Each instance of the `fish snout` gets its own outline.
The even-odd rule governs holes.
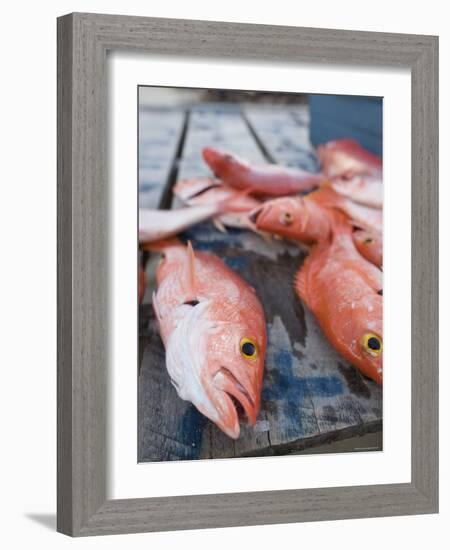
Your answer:
[[[222,365],[214,376],[214,386],[226,395],[231,401],[234,407],[237,418],[246,416],[250,425],[255,425],[259,409],[259,401],[253,388],[247,383],[241,382],[231,370]]]
[[[207,165],[211,168],[213,172],[217,169],[223,155],[221,151],[209,147],[205,147],[202,151],[202,156]]]
[[[266,204],[264,204],[256,208],[249,213],[248,218],[250,220],[251,224],[258,228],[262,221],[265,216],[270,208],[270,206]]]

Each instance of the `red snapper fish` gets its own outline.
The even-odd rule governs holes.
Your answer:
[[[243,204],[242,193],[236,193],[228,195],[213,202],[185,207],[171,210],[149,209],[139,209],[139,243],[148,243],[163,240],[178,234],[192,226],[224,213],[238,212],[243,211],[247,212],[249,208]]]
[[[327,186],[304,197],[283,197],[265,202],[251,213],[249,217],[251,222],[258,230],[307,244],[311,244],[328,239],[333,229],[336,211],[344,215],[349,225],[354,229],[352,236],[357,249],[365,258],[378,267],[382,266],[382,235],[381,231],[382,213],[378,210],[356,204],[340,196]]]
[[[382,379],[382,273],[377,267],[362,257],[355,247],[352,226],[342,212],[325,207],[310,198],[313,194],[306,197],[286,197],[267,202],[252,214],[253,221],[258,229],[275,233],[281,236],[312,245],[309,255],[296,276],[295,291],[316,317],[325,335],[339,353],[364,374],[380,384]]]
[[[323,180],[323,176],[298,169],[292,169],[284,166],[272,164],[254,165],[232,154],[212,148],[203,148],[203,158],[214,174],[218,178],[225,184],[236,189],[247,189],[253,194],[259,196],[275,196],[296,194],[317,188]]]
[[[355,248],[351,233],[351,229],[347,223],[338,222],[334,224],[330,242],[321,242],[314,247],[295,277],[295,288],[299,296],[317,319],[325,335],[339,353],[351,364],[377,383],[382,384],[383,354],[382,317],[383,313],[381,272],[374,266],[362,258]]]
[[[240,436],[239,411],[244,411],[250,425],[255,424],[260,408],[263,373],[267,342],[265,318],[262,306],[254,290],[216,256],[201,252],[194,252],[191,245],[185,246],[175,240],[152,244],[147,248],[161,251],[164,257],[157,270],[156,276],[158,288],[153,297],[153,305],[166,351],[166,368],[180,398],[191,401],[199,411],[212,421],[231,438],[236,439]]]
[[[382,207],[383,193],[381,162],[378,158],[363,149],[354,142],[343,140],[339,142],[332,142],[319,147],[319,156],[323,162],[323,174],[314,174],[301,170],[273,164],[253,165],[229,153],[206,147],[203,151],[203,158],[215,175],[227,186],[248,190],[251,194],[262,197],[271,197],[291,195],[311,191],[325,185],[331,186],[337,193],[359,204],[378,209]]]

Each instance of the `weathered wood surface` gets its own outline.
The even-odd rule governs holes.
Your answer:
[[[264,156],[254,139],[244,119],[238,106],[223,104],[206,104],[190,109],[188,120],[188,128],[180,162],[177,180],[211,176],[213,175],[206,164],[202,161],[201,150],[207,145],[220,149],[224,149],[249,160],[253,162],[265,162]]]
[[[244,427],[237,442],[230,439],[198,412],[193,405],[180,399],[170,382],[164,363],[164,350],[159,337],[150,301],[155,267],[159,258],[152,258],[147,265],[149,283],[144,302],[140,309],[139,436],[139,461],[184,460],[190,459],[283,454],[294,452],[326,442],[381,430],[382,418],[382,389],[346,363],[327,342],[313,317],[294,294],[292,282],[294,274],[305,258],[305,252],[296,245],[278,241],[269,244],[257,235],[247,231],[231,230],[226,234],[220,232],[210,223],[204,223],[181,235],[182,240],[191,239],[194,249],[209,251],[218,255],[245,280],[254,286],[265,309],[268,333],[268,343],[261,411],[255,429]],[[308,137],[308,115],[305,107],[268,109],[239,109],[214,107],[190,110],[176,179],[209,175],[201,157],[201,148],[206,145],[219,146],[256,161],[274,160],[309,169],[316,162]]]
[[[139,206],[143,208],[156,208],[161,206],[165,191],[170,181],[170,177],[175,167],[177,151],[184,127],[186,114],[180,110],[160,110],[148,109],[140,109],[139,116]]]
[[[284,108],[263,106],[252,106],[244,108],[244,114],[264,149],[269,160],[273,162],[314,172],[319,168],[314,151],[309,139],[309,121],[307,104],[297,106],[285,106]]]

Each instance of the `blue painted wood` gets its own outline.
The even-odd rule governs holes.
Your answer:
[[[308,96],[310,112],[310,139],[314,146],[333,140],[351,138],[356,140],[365,148],[382,158],[382,98],[376,97],[321,95],[312,94]]]

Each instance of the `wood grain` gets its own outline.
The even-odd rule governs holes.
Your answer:
[[[71,14],[58,20],[58,319],[58,531],[77,536],[85,535],[338,519],[394,515],[434,513],[438,510],[438,360],[437,353],[438,303],[438,37],[430,36],[317,29],[85,14]],[[341,63],[410,68],[412,77],[412,337],[412,483],[368,486],[129,500],[107,500],[106,411],[108,312],[108,237],[106,157],[106,114],[107,104],[106,51],[121,49],[159,54],[255,59],[295,64],[300,61],[337,64]]]
[[[178,149],[186,121],[186,116],[184,112],[176,109],[168,110],[161,110],[141,109],[139,116],[139,208],[158,208],[164,200],[165,196],[164,192],[170,181]]]

